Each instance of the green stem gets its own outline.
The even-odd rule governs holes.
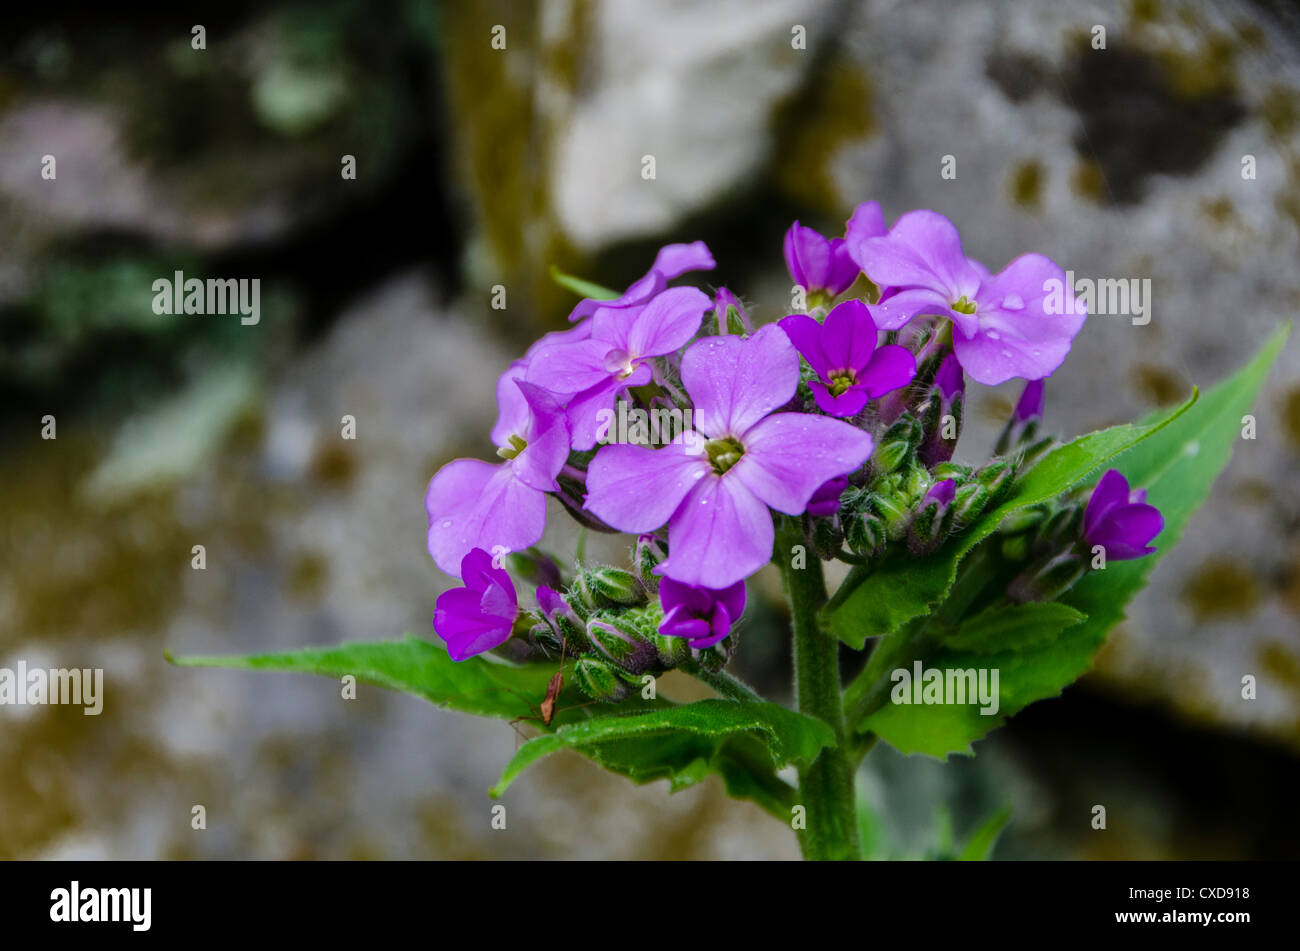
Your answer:
[[[711,672],[692,662],[680,665],[679,669],[712,688],[721,696],[731,700],[764,702],[764,698],[740,679],[724,671]]]
[[[791,608],[796,701],[799,712],[821,719],[831,727],[836,739],[836,747],[824,749],[815,761],[799,770],[799,804],[803,806],[806,826],[799,840],[806,859],[861,859],[856,812],[854,774],[846,744],[838,656],[838,641],[820,628],[817,615],[827,598],[821,560],[807,557],[807,546],[798,519],[782,519],[773,556],[781,571],[786,595]],[[793,550],[800,545],[804,554],[796,568]]]

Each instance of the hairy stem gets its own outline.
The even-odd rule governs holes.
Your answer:
[[[846,743],[838,658],[838,641],[820,628],[817,615],[827,598],[822,563],[814,556],[810,560],[798,519],[782,519],[773,557],[781,572],[791,612],[797,709],[802,713],[821,719],[831,727],[836,739],[836,747],[824,749],[813,763],[799,770],[799,804],[805,808],[805,827],[799,840],[806,859],[860,859],[861,855],[855,806],[854,773]],[[793,553],[799,545],[805,556],[796,559]]]
[[[678,667],[686,673],[712,688],[721,696],[731,700],[763,702],[764,698],[743,681],[725,671],[711,672],[691,661]]]

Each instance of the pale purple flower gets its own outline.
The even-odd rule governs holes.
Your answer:
[[[661,450],[622,444],[602,447],[588,469],[586,508],[620,531],[642,533],[668,525],[669,557],[656,570],[675,581],[716,589],[725,588],[755,572],[771,557],[775,531],[769,507],[793,516],[804,512],[813,494],[831,478],[855,471],[872,454],[872,437],[849,424],[825,417],[799,413],[772,413],[792,400],[798,384],[799,356],[780,327],[767,325],[745,340],[732,336],[704,338],[688,348],[682,360],[681,381],[694,402],[696,433],[685,434]]]
[[[810,385],[818,406],[827,414],[840,417],[850,417],[860,413],[867,401],[909,384],[916,372],[915,357],[903,347],[894,344],[877,347],[877,328],[862,300],[850,299],[832,308],[823,325],[807,315],[790,315],[780,321],[779,325],[818,376]]]
[[[807,514],[817,517],[824,517],[836,515],[840,508],[840,499],[842,495],[850,486],[849,480],[842,475],[829,480],[820,487],[816,491],[810,499],[806,509]]]
[[[492,557],[481,548],[474,548],[463,557],[460,572],[465,586],[445,591],[437,600],[433,624],[436,632],[446,643],[449,655],[453,661],[461,661],[501,645],[510,637],[519,612],[517,597],[513,583],[507,572],[494,566]]]
[[[1163,530],[1163,517],[1157,508],[1145,502],[1146,489],[1130,492],[1128,481],[1118,470],[1110,469],[1103,476],[1094,490],[1085,510],[1083,527],[1085,544],[1089,549],[1100,544],[1104,548],[1106,559],[1115,561],[1136,559],[1154,552],[1156,548],[1147,544]]]
[[[572,323],[595,314],[598,309],[620,309],[637,306],[645,303],[665,289],[668,282],[685,273],[703,270],[712,270],[717,264],[703,241],[666,245],[660,249],[650,270],[633,284],[621,295],[613,300],[583,299],[572,311],[569,318]]]
[[[567,413],[572,449],[590,450],[598,440],[601,410],[609,410],[620,390],[649,383],[653,375],[649,359],[674,353],[694,337],[706,312],[714,305],[698,288],[683,287],[664,290],[641,305],[595,311],[587,339],[567,341],[537,350],[526,367],[526,378],[567,400]]]
[[[693,649],[707,648],[726,638],[744,610],[746,599],[745,583],[741,581],[720,590],[680,583],[666,577],[661,583],[659,593],[664,617],[658,628],[660,635],[688,638]]]
[[[476,547],[491,551],[499,545],[510,551],[520,551],[536,543],[544,533],[546,493],[559,490],[555,479],[569,455],[569,438],[564,410],[555,395],[520,378],[527,366],[521,361],[511,366],[498,383],[499,418],[491,433],[504,462],[497,466],[477,459],[456,459],[439,470],[430,482],[425,498],[428,521],[427,548],[440,569],[455,576],[466,554]]]
[[[920,314],[948,317],[953,323],[953,347],[964,369],[978,382],[994,385],[1016,377],[1032,380],[1049,376],[1063,361],[1087,314],[1065,285],[1063,269],[1039,253],[1017,257],[996,275],[990,275],[980,264],[965,257],[957,230],[946,217],[924,209],[903,214],[884,237],[849,237],[848,248],[856,263],[875,283],[898,289],[871,309],[877,326],[888,331],[900,328]],[[1049,311],[1052,288],[1064,289],[1071,297],[1061,314]]]
[[[786,265],[794,282],[811,292],[822,292],[833,298],[849,288],[859,275],[859,267],[850,259],[844,238],[828,238],[796,221],[787,231],[784,239],[783,250]]]

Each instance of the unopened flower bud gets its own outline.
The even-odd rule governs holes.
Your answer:
[[[885,546],[887,535],[885,525],[877,516],[867,513],[855,513],[845,523],[845,539],[852,552],[867,557],[873,557],[881,553]]]
[[[954,519],[955,481],[946,480],[933,486],[913,515],[907,534],[909,551],[917,555],[926,554],[940,547],[951,531]]]
[[[578,587],[583,590],[591,604],[596,608],[614,605],[633,605],[643,603],[646,599],[645,591],[635,575],[626,570],[605,566],[581,571],[578,580]]]
[[[957,489],[953,504],[955,526],[961,528],[971,524],[986,509],[991,498],[991,493],[985,486],[976,481],[972,481],[962,485]]]
[[[989,490],[989,504],[998,504],[1010,490],[1017,472],[1017,467],[1014,459],[995,458],[983,466],[975,474],[973,478]]]
[[[691,649],[691,659],[706,671],[717,672],[723,669],[728,662],[735,647],[736,637],[734,632],[725,639],[709,647],[701,649],[697,648]]]
[[[1078,552],[1068,551],[1037,563],[1013,579],[1007,590],[1008,596],[1017,602],[1042,601],[1054,601],[1069,590],[1087,571],[1087,561]]]
[[[574,667],[573,679],[581,691],[592,699],[608,703],[617,703],[627,698],[632,688],[611,663],[592,657],[583,657],[578,660]]]
[[[882,436],[872,460],[877,472],[886,473],[895,471],[912,455],[921,441],[923,434],[921,422],[909,413],[905,413],[889,427]]]
[[[649,639],[638,632],[634,625],[617,616],[610,616],[589,621],[586,628],[588,638],[598,651],[623,670],[633,674],[641,674],[656,667],[658,659],[656,649]]]
[[[666,557],[666,550],[663,541],[653,534],[643,534],[638,537],[634,553],[634,564],[640,580],[648,595],[652,597],[657,593],[660,578],[653,573],[654,568]]]

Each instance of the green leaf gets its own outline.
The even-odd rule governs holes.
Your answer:
[[[847,644],[860,651],[868,638],[891,634],[911,619],[929,612],[946,594],[954,581],[960,561],[981,541],[992,533],[1006,516],[1022,508],[1054,498],[1078,484],[1111,459],[1160,431],[1195,405],[1198,397],[1195,391],[1186,403],[1141,424],[1126,424],[1084,435],[1049,452],[1018,481],[1007,500],[980,518],[956,540],[933,554],[918,558],[896,547],[878,566],[852,570],[823,612],[823,624]]]
[[[337,679],[349,674],[363,682],[419,696],[439,706],[463,712],[506,719],[537,717],[536,705],[544,698],[548,682],[558,666],[540,665],[515,666],[476,656],[460,662],[452,661],[444,648],[412,636],[400,641],[345,644],[329,648],[308,648],[281,653],[235,656],[195,656],[166,659],[181,667],[206,667],[314,674]],[[584,706],[588,699],[575,688],[567,688],[560,693],[554,725],[568,720],[589,719],[596,707]]]
[[[1156,541],[1160,550],[1147,558],[1110,563],[1105,570],[1090,572],[1068,592],[1060,605],[1085,615],[1046,640],[1029,639],[1020,648],[986,652],[990,643],[972,635],[970,627],[963,625],[956,639],[943,640],[922,617],[913,620],[897,634],[883,640],[846,695],[846,707],[854,712],[855,732],[874,732],[903,753],[921,753],[942,758],[953,752],[970,753],[971,744],[1032,702],[1054,696],[1087,672],[1111,627],[1123,616],[1123,607],[1141,587],[1160,556],[1176,543],[1193,511],[1203,502],[1240,436],[1241,417],[1249,411],[1290,328],[1281,328],[1247,366],[1206,392],[1193,407],[1113,462],[1129,478],[1131,486],[1148,488],[1148,501],[1161,509],[1166,527]],[[977,704],[893,704],[889,695],[891,671],[908,667],[919,659],[925,669],[998,669],[999,703],[996,715],[982,715]],[[986,616],[974,618],[976,635]]]
[[[737,758],[737,747],[730,744],[746,738],[760,741],[769,768],[810,763],[823,748],[834,745],[834,734],[827,724],[772,703],[710,699],[666,709],[566,725],[554,733],[534,738],[519,749],[490,794],[499,797],[528,766],[551,753],[566,749],[579,751],[599,764],[627,776],[638,784],[668,778],[675,790],[698,781],[715,768],[715,759],[725,750],[724,762],[716,768],[727,779]],[[753,744],[742,744],[740,752],[755,753]]]
[[[716,716],[713,735],[707,734],[707,710],[685,714],[679,735],[653,732],[635,716],[648,710],[689,710],[701,706],[677,707],[664,697],[648,703],[637,694],[618,705],[591,703],[578,689],[567,687],[560,693],[551,730],[570,724],[608,719],[621,721],[604,742],[574,747],[606,768],[640,782],[666,776],[677,790],[717,773],[731,796],[752,800],[783,821],[788,821],[796,790],[777,776],[775,762],[812,755],[832,736],[827,726],[771,704],[747,704],[756,709],[727,711]],[[363,682],[412,694],[447,709],[510,720],[527,717],[533,727],[545,730],[536,709],[556,668],[549,664],[515,666],[478,657],[454,663],[442,647],[410,636],[402,641],[349,644],[258,655],[167,657],[169,662],[182,667],[205,667],[313,674],[337,679],[349,674]],[[734,701],[705,701],[736,707]],[[520,753],[533,747],[535,740],[521,748]]]
[[[561,271],[552,264],[550,271],[550,277],[559,285],[575,293],[583,298],[590,298],[598,300],[611,300],[620,297],[618,292],[602,286],[568,274]]]
[[[954,635],[945,639],[944,644],[951,649],[981,653],[992,653],[1036,647],[1054,639],[1062,630],[1083,620],[1085,615],[1071,607],[1058,603],[1028,603],[1019,604],[995,605],[977,615],[962,622]]]
[[[1089,572],[1062,600],[1089,615],[1076,635],[1099,647],[1107,632],[1124,617],[1125,606],[1142,587],[1161,557],[1177,543],[1194,511],[1203,503],[1241,437],[1242,417],[1251,411],[1270,369],[1291,331],[1290,321],[1277,329],[1249,364],[1207,392],[1196,409],[1147,442],[1128,451],[1114,463],[1134,488],[1145,487],[1148,491],[1147,501],[1161,510],[1165,526],[1155,541],[1157,552],[1137,560],[1109,562],[1104,570]],[[1243,451],[1249,451],[1251,443],[1243,443]]]
[[[967,842],[957,858],[962,861],[987,861],[1000,834],[1012,816],[1012,807],[1008,805],[989,817],[975,832]]]

